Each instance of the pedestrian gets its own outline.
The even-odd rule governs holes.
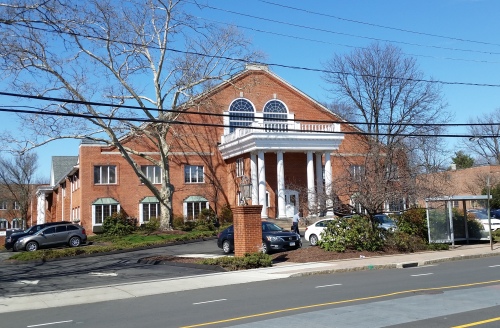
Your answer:
[[[300,237],[299,225],[300,217],[300,213],[298,212],[294,214],[292,221],[292,225],[293,231],[299,235]]]

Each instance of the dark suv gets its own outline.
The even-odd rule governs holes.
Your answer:
[[[60,221],[56,222],[51,222],[40,224],[34,225],[28,229],[23,231],[15,232],[5,238],[5,248],[8,250],[13,249],[11,250],[16,251],[14,248],[14,244],[16,243],[18,239],[25,236],[32,235],[46,227],[54,225],[66,224],[70,224],[72,222],[64,221]]]
[[[301,247],[302,244],[300,236],[294,232],[286,231],[272,222],[262,221],[262,252],[267,254],[272,251],[297,249]],[[234,250],[234,227],[232,225],[219,233],[217,243],[218,247],[222,249],[226,255]]]

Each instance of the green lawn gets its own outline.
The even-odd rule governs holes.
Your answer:
[[[218,235],[216,231],[198,231],[194,230],[187,232],[179,233],[178,231],[150,234],[149,235],[141,232],[135,232],[132,234],[120,237],[116,236],[96,235],[88,237],[87,245],[74,248],[44,249],[33,252],[19,252],[15,253],[8,259],[21,261],[32,260],[44,260],[65,257],[116,251],[122,250],[143,248],[159,246],[175,242],[193,240],[211,237]]]

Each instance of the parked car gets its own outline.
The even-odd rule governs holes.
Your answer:
[[[483,209],[471,209],[467,210],[468,214],[472,214],[483,226],[485,230],[489,230],[488,214],[487,210]],[[491,230],[494,231],[498,229],[500,229],[500,210],[494,209],[493,208],[490,212]]]
[[[495,231],[498,229],[500,229],[500,219],[496,218],[490,217],[491,226],[491,230],[494,231]],[[486,218],[481,217],[483,218],[476,218],[483,226],[485,231],[486,230],[489,231],[489,224],[487,216]]]
[[[391,230],[391,231],[396,229],[396,225],[395,221],[386,214],[377,214],[375,215],[374,216],[374,221],[378,223],[378,227],[383,229],[386,230]]]
[[[385,230],[389,230],[391,231],[396,229],[397,227],[395,221],[390,217],[386,214],[382,213],[380,214],[376,214],[373,216],[376,223],[377,222],[378,223],[378,227],[383,229]],[[355,216],[353,215],[347,215],[342,217],[346,218],[349,218]]]
[[[28,235],[32,235],[46,227],[54,225],[66,224],[70,224],[72,222],[64,221],[60,221],[56,222],[50,222],[34,225],[27,229],[23,231],[23,230],[16,232],[14,232],[8,236],[6,236],[5,243],[4,247],[8,250],[13,249],[11,250],[15,251],[14,246],[18,239],[20,239],[20,238]]]
[[[87,242],[87,237],[85,229],[81,225],[71,224],[63,224],[48,226],[33,234],[19,238],[14,245],[14,249],[17,250],[36,251],[40,248],[45,248],[63,245],[68,245],[71,247],[76,247]]]
[[[299,235],[293,232],[285,230],[273,223],[268,221],[262,221],[262,252],[267,254],[272,251],[296,249],[300,248],[302,245],[301,239]],[[217,244],[219,248],[221,248],[226,255],[234,251],[234,226],[232,225],[218,234]]]
[[[317,222],[306,227],[304,238],[309,242],[311,246],[316,246],[321,239],[321,234],[330,222],[331,222],[335,219],[325,219],[317,221]]]

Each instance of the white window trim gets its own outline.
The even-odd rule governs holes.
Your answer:
[[[163,180],[163,171],[162,171],[160,166],[156,165],[141,165],[141,171],[144,173],[148,180],[154,184],[162,184]],[[157,168],[160,172],[160,181],[158,182],[154,181],[155,175],[156,177],[155,172]],[[153,168],[153,175],[152,177],[148,175],[149,170],[147,169],[152,168]],[[143,168],[147,168],[146,169],[144,172]]]
[[[94,185],[116,185],[118,182],[118,172],[117,165],[94,165],[94,170],[93,175],[94,173],[93,179]],[[110,182],[104,183],[96,183],[95,180],[95,169],[96,167],[100,167],[100,181],[102,181],[103,173],[103,168],[106,167],[107,169],[108,181],[110,180],[109,169],[109,168],[114,167],[114,175],[115,182],[111,183]]]
[[[205,183],[205,180],[204,165],[185,165],[184,168],[184,183],[187,184],[201,184]],[[190,175],[190,181],[186,181],[186,168],[188,167],[201,167],[201,169],[203,173],[203,181],[200,182],[200,181],[193,182],[191,181],[192,175]],[[190,169],[190,174],[192,173]]]
[[[235,163],[236,169],[236,175],[237,177],[241,177],[244,176],[244,158],[237,158]]]
[[[187,210],[187,206],[188,202],[183,202],[183,215],[185,219],[186,220],[188,216]],[[211,208],[209,206],[209,202],[207,202],[209,201],[205,202],[205,208],[207,209]],[[189,203],[191,203],[190,201]]]
[[[157,213],[159,213],[160,209],[160,204],[159,202],[157,203],[139,203],[139,223],[142,224],[149,222],[149,219],[148,221],[144,221],[143,205],[146,204],[151,205],[149,204],[153,204],[157,205]]]
[[[104,206],[102,205],[94,205],[93,203],[92,208],[92,225],[95,226],[102,226],[102,223],[96,223],[95,208],[97,206]],[[120,204],[117,204],[117,211],[119,214],[120,210]],[[115,205],[113,204],[105,204],[108,206]],[[104,217],[103,220],[104,222]]]

